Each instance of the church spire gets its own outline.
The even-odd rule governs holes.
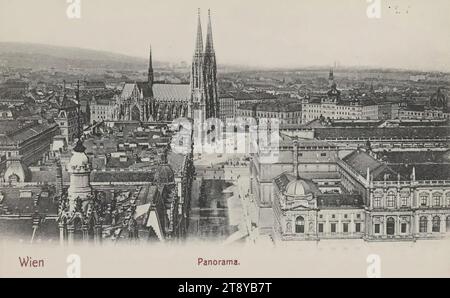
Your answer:
[[[202,54],[203,52],[203,44],[202,31],[200,15],[200,7],[198,10],[198,19],[197,34],[196,41],[195,54]]]
[[[152,49],[150,44],[149,55],[149,59],[148,76],[148,83],[151,87],[153,85],[154,79],[153,69],[152,62]]]
[[[208,22],[206,42],[205,49],[205,53],[214,53],[213,39],[212,32],[212,28],[210,11],[208,8]]]

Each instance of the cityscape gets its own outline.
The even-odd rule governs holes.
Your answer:
[[[157,56],[161,51],[147,37],[142,37],[142,50],[148,53],[146,59],[98,51],[20,42],[0,42],[0,239],[13,242],[56,247],[81,245],[210,243],[219,246],[301,247],[306,244],[330,241],[368,243],[386,242],[391,244],[446,240],[450,237],[450,72],[345,66],[337,59],[324,66],[277,68],[243,66],[220,64],[222,51],[216,41],[225,37],[215,34],[216,28],[227,24],[216,22],[214,10],[190,10],[192,22],[182,25],[194,28],[193,47],[181,43],[176,45],[192,55],[191,61],[165,62]]]

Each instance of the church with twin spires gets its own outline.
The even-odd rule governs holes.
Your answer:
[[[218,89],[217,76],[217,66],[213,40],[211,17],[210,11],[208,9],[208,21],[206,38],[206,42],[203,44],[203,34],[201,22],[200,10],[199,8],[196,40],[190,74],[190,84],[168,84],[155,82],[152,60],[152,52],[150,47],[148,74],[147,82],[142,82],[126,83],[123,88],[121,94],[117,98],[115,108],[113,114],[113,120],[147,122],[154,121],[172,121],[177,118],[184,117],[190,118],[202,123],[209,118],[219,118],[219,112]]]

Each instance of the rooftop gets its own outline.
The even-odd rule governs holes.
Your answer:
[[[153,84],[153,90],[154,96],[156,100],[164,101],[168,101],[177,100],[186,101],[190,99],[191,94],[190,85],[188,84]]]

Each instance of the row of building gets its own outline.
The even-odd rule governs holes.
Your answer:
[[[397,159],[395,165],[384,161],[368,147],[362,147],[349,153],[343,152],[333,143],[312,139],[303,139],[281,135],[278,163],[265,163],[258,153],[254,158],[250,165],[251,175],[250,196],[256,207],[252,219],[256,228],[253,232],[262,235],[268,235],[276,240],[283,241],[332,239],[363,239],[367,241],[402,240],[414,241],[419,239],[442,238],[450,234],[450,161],[447,157],[444,163],[435,162],[425,167],[412,165],[399,167]],[[439,172],[439,176],[432,176],[431,171]],[[448,156],[448,147],[446,152],[443,156]]]

